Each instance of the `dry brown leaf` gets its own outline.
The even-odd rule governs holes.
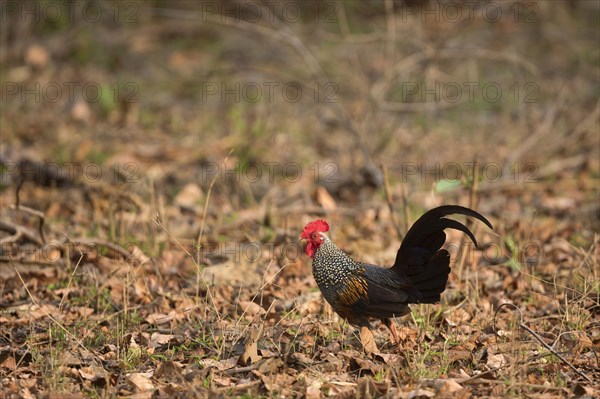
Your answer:
[[[210,367],[214,367],[218,370],[221,371],[230,369],[236,366],[239,356],[235,356],[226,359],[218,360],[207,358],[209,359],[203,359],[201,362],[204,368]]]
[[[469,362],[471,361],[472,357],[471,351],[467,350],[453,349],[449,349],[447,353],[447,360],[449,363],[453,363],[461,360]]]
[[[361,398],[370,398],[379,397],[383,395],[388,391],[389,387],[389,383],[385,381],[381,382],[376,382],[373,378],[369,377],[362,377],[357,382],[357,392]]]
[[[304,316],[308,314],[319,314],[322,308],[321,303],[323,302],[319,299],[315,299],[310,301],[302,303],[299,307],[300,314]]]
[[[410,327],[402,326],[398,328],[396,328],[400,342],[404,342],[408,341],[411,342],[415,342],[419,333],[418,330],[409,328]]]
[[[23,388],[28,388],[26,389],[33,388],[36,384],[36,379],[34,378],[24,378],[19,380],[19,385]]]
[[[326,211],[334,211],[337,207],[336,202],[333,198],[329,193],[325,187],[321,186],[317,186],[315,194],[316,202],[323,207]]]
[[[310,357],[304,353],[300,352],[295,352],[291,354],[290,359],[291,360],[296,363],[301,365],[304,367],[308,367],[312,365],[314,363],[311,357]]]
[[[20,390],[20,396],[24,399],[36,399],[36,396],[31,393],[30,389],[25,387]]]
[[[257,344],[259,339],[262,334],[262,323],[256,328],[251,328],[247,334],[245,338],[244,345],[244,353],[240,357],[238,363],[243,366],[247,366],[255,363],[259,361],[262,357],[258,353],[258,348]]]
[[[263,358],[263,359],[258,367],[257,371],[262,374],[272,374],[277,372],[284,366],[284,362],[278,357],[272,357],[270,358]]]
[[[160,325],[168,323],[176,318],[176,316],[174,313],[170,314],[152,313],[146,317],[145,321],[150,324],[155,325]]]
[[[15,358],[11,355],[10,355],[4,359],[0,364],[0,368],[5,368],[11,370],[15,370],[16,368],[16,362]]]
[[[161,364],[158,368],[154,374],[154,378],[158,379],[162,379],[166,380],[170,382],[180,382],[184,380],[184,377],[182,373],[182,367],[181,363],[172,361],[168,361]]]
[[[203,191],[197,184],[193,183],[189,183],[183,187],[179,193],[175,196],[174,201],[175,204],[183,208],[190,209],[194,209],[202,205]]]
[[[260,377],[267,390],[268,391],[273,394],[278,394],[281,396],[289,396],[290,391],[289,389],[295,381],[296,377],[283,373],[277,373],[279,374],[264,375],[260,375]]]
[[[320,399],[322,395],[321,396],[321,392],[322,382],[316,379],[314,379],[307,386],[305,395],[306,399]]]
[[[102,368],[95,366],[89,366],[87,367],[83,367],[78,370],[80,375],[84,379],[89,380],[93,382],[101,379],[105,379],[107,376],[107,372]]]
[[[228,387],[232,385],[231,378],[226,376],[218,376],[214,375],[212,380],[220,387]]]
[[[361,343],[363,344],[363,348],[366,353],[369,354],[373,353],[378,352],[378,349],[375,342],[375,339],[371,330],[367,327],[361,327],[360,332]]]
[[[472,315],[464,309],[462,308],[457,308],[459,309],[455,309],[444,319],[447,321],[449,325],[454,326],[460,325],[469,321],[472,317]]]
[[[21,320],[25,321],[36,320],[52,315],[56,319],[61,320],[64,314],[56,306],[49,304],[42,304],[41,306],[35,305],[23,305],[18,308],[17,313],[21,318],[17,322],[21,321]]]
[[[262,316],[267,313],[265,309],[258,304],[254,302],[250,301],[238,301],[239,309],[239,313],[247,315],[251,317],[257,316]]]
[[[374,355],[374,359],[382,362],[389,365],[401,365],[405,361],[404,357],[396,353],[378,353]]]
[[[60,361],[59,359],[60,364],[67,366],[80,366],[82,363],[81,359],[75,356],[71,351],[68,350],[61,353],[60,357]]]
[[[170,334],[166,334],[156,333],[156,332],[152,334],[150,338],[149,347],[154,348],[155,348],[169,344],[172,340],[176,340],[177,336]]]
[[[154,385],[150,378],[152,373],[133,373],[127,376],[127,377],[130,382],[135,385],[138,390],[143,392],[146,391],[154,390]]]
[[[400,392],[398,396],[399,398],[406,399],[416,399],[431,398],[436,396],[436,395],[433,391],[422,388],[421,388],[408,392]]]
[[[463,389],[463,387],[453,379],[435,379],[433,386],[436,390],[438,394],[445,394],[452,393],[459,390]]]
[[[503,366],[507,364],[507,360],[504,354],[500,353],[501,354],[497,354],[489,356],[485,366],[487,366],[491,369],[495,369]]]
[[[580,397],[588,397],[590,398],[599,397],[600,393],[600,391],[592,386],[586,385],[588,384],[577,383],[573,389],[573,394],[576,395]]]

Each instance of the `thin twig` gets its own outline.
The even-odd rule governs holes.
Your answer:
[[[78,250],[80,255],[78,260],[72,272],[67,285],[63,293],[61,300],[59,304],[59,310],[62,310],[62,306],[68,294],[68,291],[71,285],[79,266],[81,262],[84,258],[84,254],[70,238],[66,233],[65,235],[69,241],[71,241],[76,249]],[[70,254],[67,254],[67,258],[70,258]]]
[[[206,200],[204,206],[201,225],[199,234],[197,240],[198,256],[196,264],[197,264],[199,269],[200,258],[199,260],[200,253],[201,241],[203,236],[206,218],[209,202],[214,184],[215,184],[219,174],[215,174],[215,175],[210,184],[207,193]],[[225,157],[221,163],[224,168],[226,164],[234,149],[232,148],[229,152],[227,156]]]
[[[196,286],[197,291],[196,296],[198,299],[199,295],[201,277],[200,260],[202,241],[203,236],[207,212],[212,190],[219,174],[215,174],[215,175],[210,184],[208,189],[203,211],[202,220],[199,233],[198,235],[196,249],[197,247],[197,258],[195,263],[197,271]],[[224,169],[228,160],[234,149],[232,148],[227,155],[223,160],[221,164]]]
[[[591,383],[593,382],[587,375],[578,369],[558,352],[551,346],[546,343],[540,336],[523,322],[523,315],[520,309],[516,305],[509,303],[504,303],[499,306],[494,315],[494,325],[495,323],[495,319],[497,314],[502,307],[507,306],[511,307],[516,310],[519,314],[519,326],[528,332],[548,350],[551,352],[570,368],[579,375]]]
[[[554,354],[574,371],[589,382],[591,383],[592,381],[586,374],[579,370],[559,353],[560,352],[555,351],[552,347],[545,342],[543,340],[539,335],[526,325],[520,321],[519,326],[527,331],[537,339],[543,346]]]
[[[136,251],[131,252],[123,248],[119,245],[110,241],[98,238],[81,238],[73,240],[67,238],[75,245],[83,245],[89,247],[104,246],[120,255],[127,260],[132,259],[132,258],[136,260],[141,264],[145,262],[147,258],[143,253],[140,255],[141,250],[138,247]]]
[[[26,206],[20,205],[18,199],[15,205],[10,207],[12,209],[19,210],[30,214],[39,218],[38,227],[38,231],[43,243],[45,244],[47,242],[43,228],[45,223],[45,214],[42,212]]]
[[[43,242],[37,238],[34,232],[26,227],[9,222],[0,220],[0,231],[8,232],[12,236],[4,238],[0,240],[0,244],[11,242],[15,242],[22,238],[23,238],[39,246],[43,245]]]

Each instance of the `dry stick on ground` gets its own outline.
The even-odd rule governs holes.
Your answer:
[[[398,237],[401,242],[405,236],[402,233],[394,211],[394,209],[392,197],[388,179],[387,168],[386,166],[382,164],[381,169],[383,174],[385,197],[386,195],[386,200],[390,213],[392,223],[396,231]]]
[[[104,246],[120,255],[125,259],[129,259],[133,258],[142,264],[147,260],[146,256],[143,254],[139,248],[137,248],[137,251],[131,252],[123,248],[119,245],[115,243],[103,239],[97,238],[81,238],[73,240],[69,239],[74,245],[81,245],[89,247]]]
[[[38,229],[41,239],[45,245],[46,241],[45,235],[43,229],[45,221],[45,216],[43,212],[24,206],[20,205],[20,192],[25,180],[21,175],[20,179],[15,190],[15,205],[10,207],[13,209],[20,210],[38,217],[39,218]]]
[[[593,382],[587,375],[578,369],[558,352],[544,341],[540,336],[523,322],[523,315],[520,309],[516,305],[509,303],[504,303],[499,306],[494,315],[494,330],[496,330],[495,324],[495,320],[498,313],[502,307],[507,306],[512,308],[516,310],[519,314],[519,326],[523,329],[528,332],[548,350],[557,357],[570,368],[579,375],[591,383]]]
[[[23,226],[18,225],[5,221],[0,220],[0,231],[4,231],[12,235],[1,240],[0,239],[0,244],[15,242],[22,238],[32,242],[40,247],[44,243],[39,239],[38,239],[33,231]]]
[[[72,242],[74,246],[79,252],[79,258],[72,272],[67,285],[63,292],[63,294],[61,300],[59,304],[59,310],[62,310],[62,307],[65,300],[68,294],[69,289],[72,283],[79,266],[81,262],[84,258],[84,254],[83,253],[75,244],[70,238],[69,236],[65,234],[67,238],[68,239]],[[70,254],[67,254],[67,258],[70,258]]]

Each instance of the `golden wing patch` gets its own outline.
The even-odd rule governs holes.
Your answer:
[[[368,287],[367,282],[363,277],[356,276],[349,279],[344,285],[338,293],[339,302],[344,305],[348,305],[353,304],[362,298],[368,301]]]

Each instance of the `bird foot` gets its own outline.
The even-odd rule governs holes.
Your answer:
[[[363,325],[360,330],[360,336],[363,346],[365,353],[370,354],[378,352],[378,348],[377,348],[373,334],[369,328]]]

